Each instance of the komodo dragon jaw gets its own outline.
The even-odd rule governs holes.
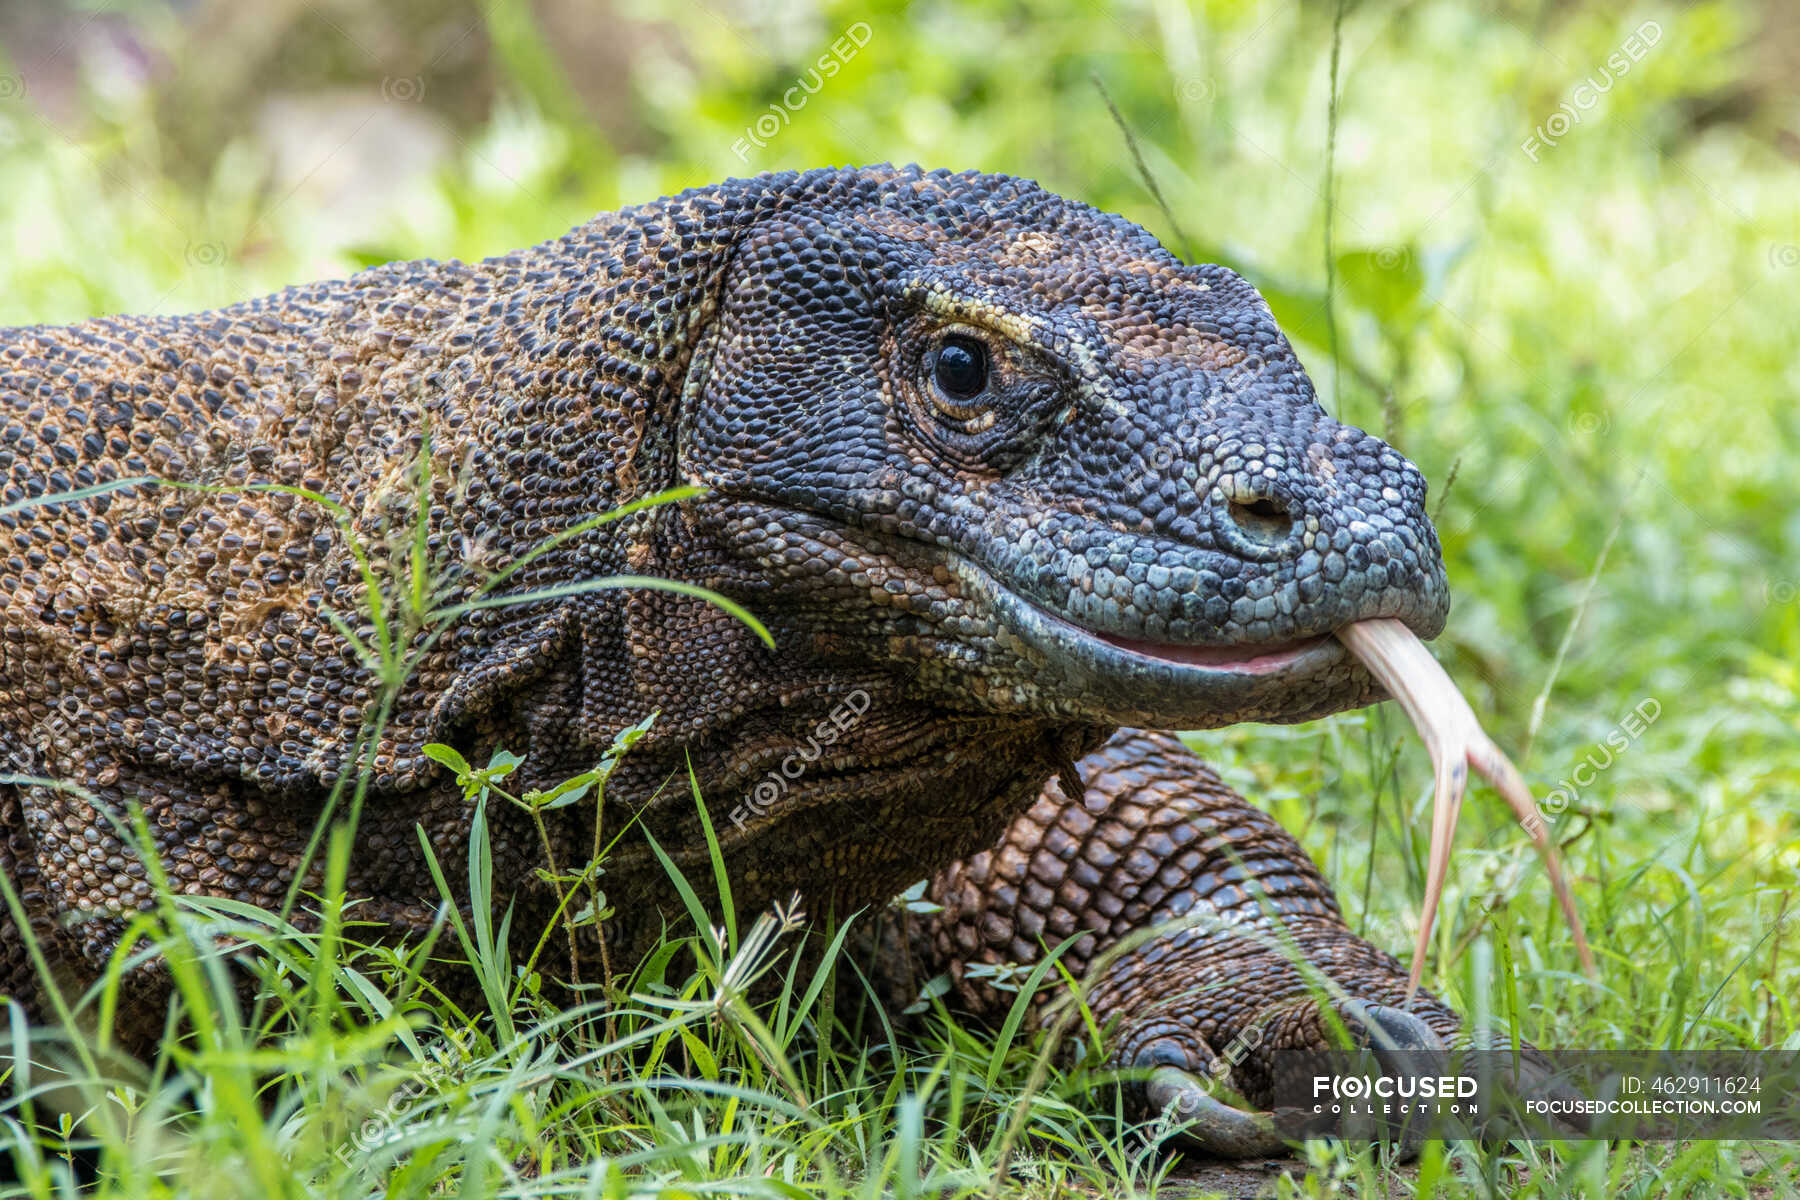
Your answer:
[[[904,670],[931,656],[942,703],[1059,719],[1196,730],[1247,720],[1297,722],[1368,702],[1382,692],[1331,633],[1365,617],[1398,618],[1425,639],[1442,630],[1449,596],[1422,475],[1391,446],[1326,416],[1291,346],[1253,286],[1224,267],[1185,265],[1132,223],[1007,178],[965,177],[908,202],[878,183],[848,198],[836,220],[773,216],[740,242],[724,281],[712,347],[688,382],[681,463],[686,480],[715,488],[741,523],[760,508],[752,542],[760,582],[832,588],[834,612],[813,619],[862,629],[841,639],[861,659],[900,644]],[[838,588],[848,541],[861,547],[861,589]],[[839,526],[828,543],[815,523]]]

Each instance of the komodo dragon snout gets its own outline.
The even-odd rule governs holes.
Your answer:
[[[1381,692],[1330,633],[1364,617],[1395,617],[1428,639],[1445,623],[1449,593],[1419,471],[1382,440],[1331,419],[1262,297],[1227,268],[1184,265],[1136,225],[1009,179],[956,177],[898,211],[892,195],[875,194],[835,220],[790,216],[761,223],[735,251],[710,341],[690,381],[681,460],[686,476],[734,500],[739,545],[770,585],[818,593],[818,622],[858,627],[842,641],[857,654],[929,661],[944,694],[994,710],[1168,728],[1207,728],[1243,720],[1300,721],[1363,703]]]

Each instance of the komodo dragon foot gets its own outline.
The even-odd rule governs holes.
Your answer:
[[[980,1018],[1000,1019],[1016,996],[990,985],[995,966],[1038,963],[1047,951],[1078,935],[1061,960],[1072,976],[1090,980],[1085,999],[1108,1038],[1109,1063],[1137,1077],[1128,1096],[1137,1112],[1176,1109],[1187,1145],[1220,1158],[1284,1154],[1287,1143],[1266,1114],[1228,1104],[1213,1080],[1258,1109],[1269,1106],[1280,1053],[1350,1046],[1370,1048],[1386,1071],[1442,1074],[1452,1048],[1466,1042],[1461,1016],[1426,990],[1408,1000],[1405,967],[1348,929],[1330,886],[1295,838],[1238,794],[1171,735],[1126,729],[1078,764],[1085,785],[1082,799],[1070,799],[1052,782],[995,846],[937,874],[926,893],[941,911],[908,919],[904,971],[880,964],[890,987],[948,972],[958,1004]],[[1542,1064],[1527,1060],[1520,1083],[1533,1091],[1543,1089]],[[1401,1151],[1417,1151],[1410,1129],[1399,1138]],[[1038,1017],[1059,988],[1040,990]]]

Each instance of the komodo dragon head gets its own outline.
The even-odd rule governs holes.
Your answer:
[[[945,704],[1064,720],[1196,729],[1247,720],[1295,722],[1366,702],[1379,692],[1331,632],[1366,617],[1395,617],[1426,639],[1442,630],[1449,599],[1421,473],[1382,440],[1330,418],[1268,306],[1247,281],[1221,266],[1183,264],[1140,227],[1011,177],[879,170],[833,179],[831,205],[791,206],[749,225],[724,278],[718,317],[688,379],[680,461],[686,478],[713,488],[729,516],[721,528],[767,586],[806,610],[805,635],[817,646],[919,672]]]

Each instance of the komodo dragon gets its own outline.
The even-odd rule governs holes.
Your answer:
[[[426,744],[522,754],[519,785],[544,787],[590,768],[623,727],[660,714],[610,782],[607,812],[632,812],[690,878],[708,878],[706,836],[683,776],[691,765],[746,910],[802,893],[810,913],[848,915],[929,876],[944,910],[909,935],[916,970],[951,973],[969,1006],[992,1005],[971,964],[1024,961],[1082,930],[1066,961],[1077,974],[1133,930],[1213,909],[1285,935],[1350,998],[1335,1002],[1353,1033],[1425,1045],[1457,1033],[1459,1017],[1427,994],[1407,1002],[1400,965],[1347,930],[1328,885],[1296,842],[1167,735],[1126,731],[1302,721],[1378,700],[1383,691],[1331,633],[1362,618],[1394,618],[1428,639],[1445,623],[1448,589],[1419,471],[1379,439],[1330,419],[1265,302],[1230,269],[1183,264],[1138,226],[1006,176],[881,167],[760,175],[601,216],[558,239],[479,263],[399,262],[210,312],[0,330],[0,736],[15,772],[73,782],[118,814],[137,804],[178,890],[275,906],[301,870],[311,831],[382,699],[376,668],[350,641],[377,642],[358,544],[378,589],[407,587],[410,534],[422,524],[440,606],[457,605],[509,566],[508,595],[628,573],[688,582],[736,599],[766,621],[776,649],[705,598],[651,590],[588,592],[462,612],[444,629],[411,631],[418,662],[387,706],[348,878],[359,916],[417,935],[438,901],[416,829],[463,888],[471,807]],[[1181,1102],[1194,1141],[1221,1153],[1267,1153],[1275,1144],[1196,1080],[1252,1025],[1257,1047],[1234,1071],[1248,1093],[1270,1047],[1325,1044],[1317,994],[1277,947],[1209,928],[1155,937],[1107,967],[1090,997],[1123,1066],[1155,1067],[1138,1100]],[[59,975],[91,981],[152,889],[128,838],[77,791],[0,785],[1,858]],[[641,952],[680,906],[649,844],[633,833],[607,861],[612,961]],[[524,814],[490,809],[498,901],[548,914],[540,843]],[[37,979],[10,918],[0,918],[0,988],[41,1014]],[[542,543],[616,506],[680,484],[706,494]],[[586,848],[596,814],[581,803],[549,813],[557,844]],[[155,963],[133,975],[144,1012],[167,1004]],[[755,789],[806,746],[775,800]],[[93,488],[140,475],[209,486]],[[346,521],[297,488],[337,499]]]

